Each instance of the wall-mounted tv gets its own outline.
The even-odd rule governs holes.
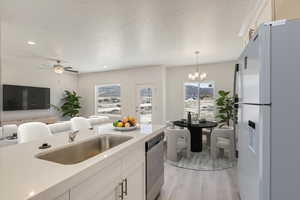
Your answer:
[[[3,110],[6,111],[27,110],[46,109],[50,109],[50,88],[31,87],[27,86],[9,85],[3,85]]]

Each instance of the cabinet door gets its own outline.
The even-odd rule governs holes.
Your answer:
[[[117,183],[115,182],[109,183],[104,187],[100,190],[98,190],[100,191],[90,198],[88,200],[118,200],[120,199],[121,189],[121,185],[120,187],[121,182],[120,181]],[[88,199],[81,199],[83,200],[87,200]]]
[[[296,19],[300,17],[299,8],[300,10],[300,4],[299,0],[274,0],[275,8],[275,20],[290,19]]]
[[[124,189],[126,194],[124,196],[126,200],[144,200],[145,198],[145,162],[143,162],[136,167],[137,168],[131,168],[133,169],[127,172],[129,173],[126,173],[126,177],[124,179]],[[127,180],[127,188],[126,185],[125,180],[126,182]]]
[[[115,200],[119,199],[118,196],[120,193],[120,187],[119,185],[121,181],[121,169],[122,163],[121,161],[117,161],[102,169],[97,173],[80,184],[71,189],[70,194],[70,200]]]

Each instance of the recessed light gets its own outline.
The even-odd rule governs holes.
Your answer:
[[[103,66],[103,68],[108,68],[108,66]]]
[[[30,45],[35,45],[36,43],[32,41],[28,41],[27,44]]]

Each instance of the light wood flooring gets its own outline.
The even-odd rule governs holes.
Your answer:
[[[161,192],[161,194],[158,200],[239,200],[238,188],[237,183],[236,168],[229,169],[220,171],[195,171],[178,168],[166,163],[165,166],[165,183]]]

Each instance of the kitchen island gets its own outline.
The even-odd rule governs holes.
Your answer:
[[[145,199],[145,142],[159,134],[163,131],[164,126],[160,125],[141,125],[140,128],[129,132],[119,132],[114,130],[108,126],[105,128],[99,128],[99,134],[92,133],[78,134],[73,143],[69,142],[67,133],[57,136],[53,136],[46,139],[11,146],[0,149],[0,199],[7,200],[87,200],[91,199],[104,200],[126,199],[135,200],[141,200]],[[129,140],[90,158],[81,162],[74,164],[63,164],[49,161],[37,158],[36,155],[43,154],[87,141],[90,141],[98,138],[106,134],[110,134],[124,136],[130,136]],[[44,150],[37,148],[44,143],[48,143],[52,147]],[[125,187],[126,191],[122,191]]]

